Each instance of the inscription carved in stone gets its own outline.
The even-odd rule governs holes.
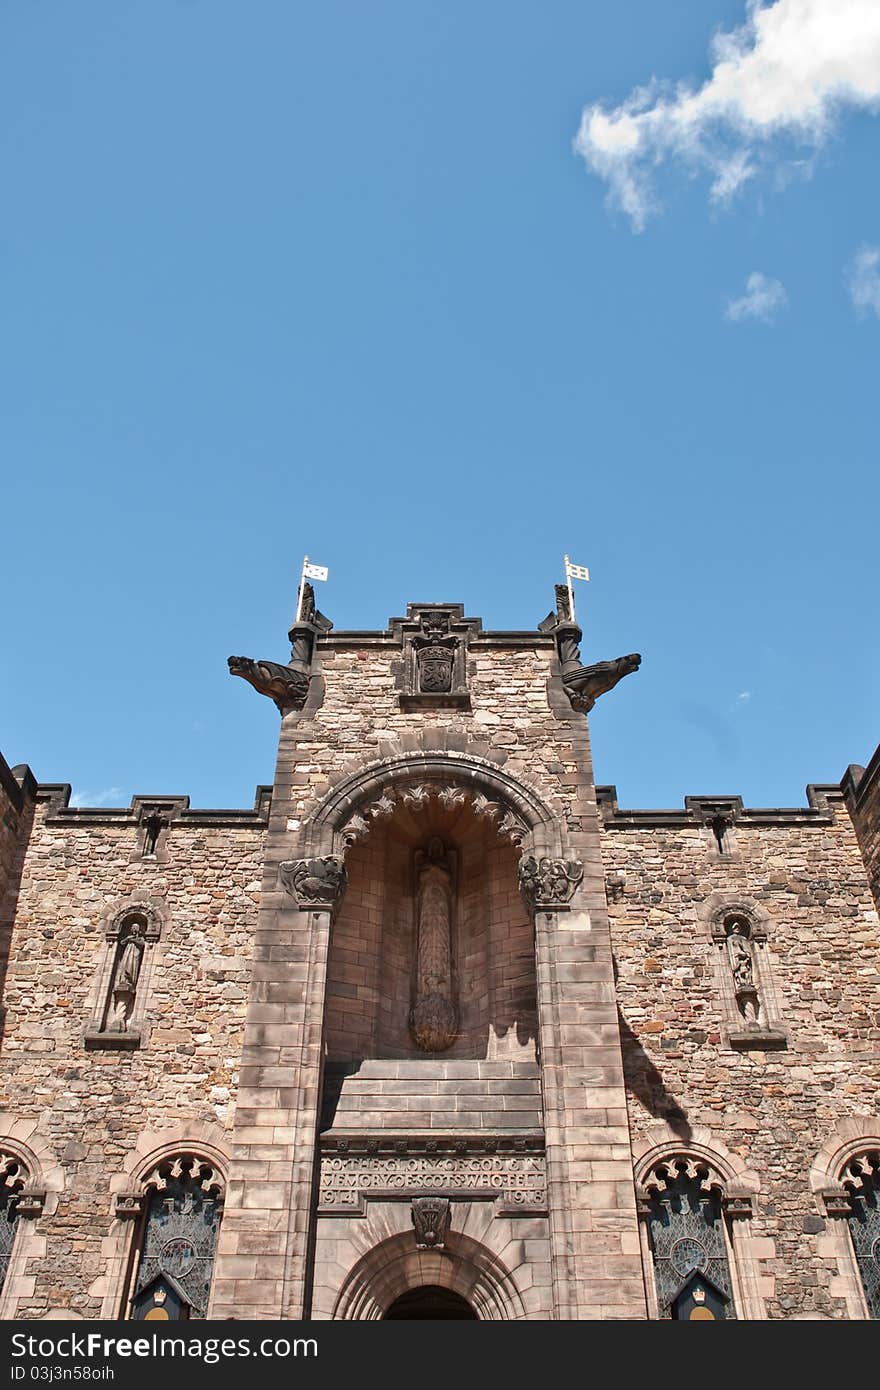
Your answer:
[[[364,1195],[391,1193],[418,1193],[432,1190],[463,1197],[479,1195],[500,1198],[508,1205],[540,1210],[547,1206],[545,1160],[541,1155],[468,1155],[432,1158],[425,1156],[378,1157],[362,1156],[337,1157],[325,1155],[321,1161],[320,1204],[325,1207],[356,1207]]]

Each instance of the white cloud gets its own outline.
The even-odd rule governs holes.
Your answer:
[[[93,807],[99,807],[109,805],[118,802],[118,798],[122,795],[122,789],[117,787],[110,787],[98,793],[92,793],[88,791],[73,793],[69,803],[72,808]]]
[[[654,207],[651,173],[667,160],[680,160],[690,171],[705,170],[712,178],[710,197],[724,204],[774,156],[780,158],[779,137],[789,137],[801,142],[796,162],[801,172],[810,168],[801,145],[817,148],[833,128],[838,111],[847,106],[875,109],[880,105],[880,2],[876,0],[747,0],[747,20],[737,31],[716,35],[712,45],[713,67],[709,78],[700,88],[656,82],[634,91],[621,105],[607,109],[598,103],[585,107],[574,146],[590,168],[608,182],[611,199],[626,211],[636,230],[641,230]]]
[[[740,297],[729,300],[724,315],[730,321],[737,322],[747,319],[756,319],[766,322],[771,322],[776,313],[787,303],[787,295],[784,287],[780,281],[764,275],[759,272],[753,272],[747,277],[745,293]]]
[[[748,691],[743,691],[738,694],[737,698],[739,702],[748,702],[752,697],[752,692]]]
[[[880,318],[880,247],[864,245],[856,253],[847,271],[848,288],[854,305],[861,314],[872,311]]]

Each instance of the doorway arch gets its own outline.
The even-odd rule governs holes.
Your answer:
[[[486,1320],[519,1320],[527,1317],[522,1298],[512,1275],[502,1261],[480,1242],[458,1232],[443,1248],[415,1249],[412,1232],[397,1234],[380,1242],[359,1259],[347,1276],[336,1300],[332,1315],[334,1320],[384,1320],[395,1304],[408,1295],[413,1297],[395,1317],[416,1317],[425,1315],[406,1311],[426,1289],[436,1298],[443,1297],[449,1308],[451,1295],[459,1311],[451,1314],[436,1312],[427,1315]]]
[[[478,1320],[478,1316],[466,1299],[455,1291],[435,1285],[421,1285],[411,1289],[397,1297],[384,1313],[384,1320],[431,1320],[435,1319],[452,1320]]]

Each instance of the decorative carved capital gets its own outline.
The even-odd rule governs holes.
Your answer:
[[[578,861],[546,858],[536,859],[532,856],[527,856],[521,862],[519,868],[519,889],[529,911],[567,909],[576,888],[583,878],[583,864]]]
[[[414,1228],[416,1248],[422,1249],[443,1248],[450,1224],[451,1214],[449,1198],[425,1197],[413,1198],[411,1206],[411,1215]]]
[[[281,863],[279,872],[282,884],[300,910],[334,910],[340,903],[347,884],[347,873],[342,859],[335,856],[327,856],[322,858],[287,861]]]
[[[260,693],[271,698],[282,715],[294,709],[303,709],[308,694],[310,678],[308,672],[268,661],[255,661],[249,658],[232,656],[227,659],[230,673],[246,680]]]

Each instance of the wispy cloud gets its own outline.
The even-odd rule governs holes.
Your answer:
[[[710,198],[725,204],[768,163],[778,168],[783,155],[780,138],[798,140],[799,149],[786,152],[800,173],[809,173],[809,158],[804,160],[804,145],[815,151],[829,134],[840,111],[847,106],[873,110],[880,106],[880,3],[876,0],[746,0],[747,19],[739,29],[715,36],[711,51],[713,65],[710,77],[700,88],[652,81],[614,108],[592,103],[584,109],[575,145],[590,169],[608,182],[611,199],[629,216],[635,230],[642,230],[656,203],[651,179],[659,166],[674,159],[692,171],[705,171],[711,178]]]
[[[857,310],[863,314],[872,311],[880,318],[880,247],[865,245],[858,250],[847,270],[846,277],[851,298]]]
[[[119,798],[122,794],[122,789],[117,787],[111,787],[97,793],[86,791],[73,793],[69,802],[72,808],[93,807],[100,807],[119,803]]]
[[[784,287],[780,281],[764,275],[759,272],[752,272],[747,278],[745,292],[742,296],[730,299],[726,305],[725,316],[729,321],[738,322],[748,319],[756,319],[769,323],[787,302],[787,295]]]
[[[752,692],[747,690],[739,693],[737,699],[740,703],[744,703],[750,701],[752,697]]]

